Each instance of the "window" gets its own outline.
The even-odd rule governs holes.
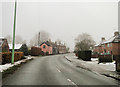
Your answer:
[[[45,44],[44,46],[43,44],[43,48],[46,48]]]
[[[107,46],[109,47],[110,46],[108,42]]]
[[[112,48],[112,44],[111,42],[111,46]]]
[[[108,53],[109,54],[110,54],[109,50]]]

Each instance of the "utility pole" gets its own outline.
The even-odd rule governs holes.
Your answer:
[[[38,34],[38,47],[40,44],[40,31]]]
[[[16,12],[17,8],[16,10],[17,5],[17,1],[15,0],[15,4],[14,15],[14,19],[13,32],[13,37],[12,50],[12,58],[11,63],[14,64],[14,52],[15,40],[15,34],[16,22]]]

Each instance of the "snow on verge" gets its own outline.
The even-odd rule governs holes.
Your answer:
[[[4,65],[0,65],[0,72],[4,72],[3,71],[8,69],[16,65],[18,65],[22,63],[28,61],[26,60],[34,59],[31,57],[26,57],[28,58],[15,62],[14,64],[8,63]]]

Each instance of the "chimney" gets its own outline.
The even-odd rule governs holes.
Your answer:
[[[119,34],[119,32],[114,32],[114,36],[118,36]]]
[[[105,37],[103,37],[102,36],[101,41],[105,41]]]
[[[55,40],[55,45],[57,45],[57,42]]]

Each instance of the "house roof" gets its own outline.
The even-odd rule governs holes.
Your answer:
[[[114,42],[120,42],[120,35],[116,36],[114,36],[110,38],[107,40],[102,41],[99,43],[94,46],[99,46],[103,44]]]
[[[20,49],[22,45],[23,44],[15,44],[15,48],[13,49]],[[12,49],[12,44],[9,44],[9,49]]]
[[[46,44],[47,46],[51,46],[51,45],[47,40],[45,43],[44,41],[41,45],[40,43],[40,47],[42,44]]]
[[[0,48],[4,42],[5,39],[6,41],[6,38],[2,37],[0,37]]]

